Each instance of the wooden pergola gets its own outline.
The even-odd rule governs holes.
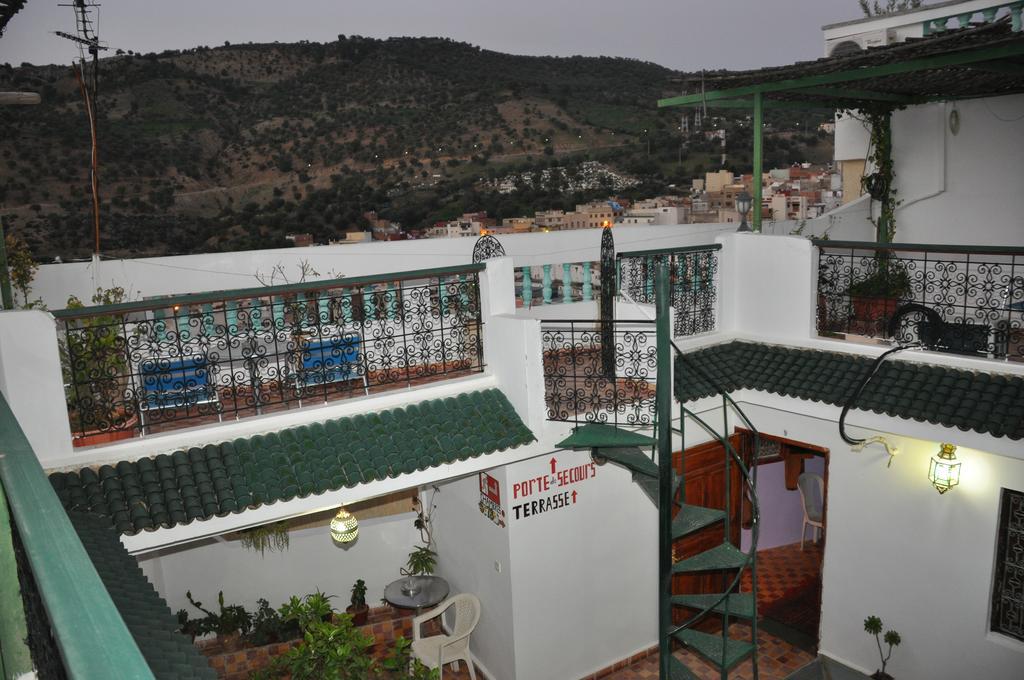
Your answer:
[[[703,92],[658,100],[658,107],[695,106],[750,109],[753,117],[754,231],[761,231],[762,187],[759,179],[763,173],[763,113],[766,108],[860,110],[888,113],[903,107],[931,102],[997,96],[1024,92],[1024,37],[1019,9],[1016,14],[993,22],[946,31],[892,45],[873,48],[861,52],[783,66],[739,72],[713,72],[688,85]],[[891,135],[891,118],[885,114],[885,136]],[[879,228],[879,240],[885,240],[885,229]]]

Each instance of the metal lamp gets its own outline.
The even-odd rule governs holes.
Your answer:
[[[736,232],[748,232],[752,231],[747,222],[747,213],[751,210],[752,199],[749,193],[744,190],[737,195],[735,204],[737,210],[741,216],[741,223]]]
[[[940,445],[940,452],[931,458],[928,476],[929,480],[939,493],[943,494],[951,488],[959,484],[961,462],[957,460],[955,453],[956,446],[944,443]]]
[[[356,540],[358,536],[358,524],[357,519],[342,506],[336,515],[331,521],[330,526],[331,537],[335,542],[345,544]]]

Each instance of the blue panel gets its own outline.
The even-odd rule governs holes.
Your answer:
[[[174,359],[148,359],[141,363],[140,370],[145,408],[164,408],[194,405],[201,401],[207,401],[215,398],[215,390],[210,383],[206,357]]]
[[[336,382],[356,378],[360,355],[361,338],[357,335],[348,335],[339,337],[311,341],[304,346],[301,357],[302,361],[299,380],[303,386]]]

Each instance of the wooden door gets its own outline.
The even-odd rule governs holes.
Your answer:
[[[726,484],[725,449],[717,440],[686,449],[685,456],[680,452],[673,453],[673,466],[676,472],[684,474],[685,503],[717,509],[726,509]],[[693,574],[674,574],[672,580],[672,594],[721,593],[735,575],[735,571],[723,572],[704,572]],[[692,556],[721,544],[724,538],[724,522],[718,522],[673,542],[673,561]],[[729,501],[730,509],[730,540],[739,548],[741,532],[741,520],[742,476],[734,461],[730,461],[729,469],[732,482]],[[676,609],[672,615],[675,623],[682,623],[685,619],[684,612]],[[739,444],[739,436],[733,435],[729,441],[735,449]],[[685,457],[685,471],[681,467]]]

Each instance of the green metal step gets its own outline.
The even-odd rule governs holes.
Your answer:
[[[645,475],[637,475],[634,480],[641,488],[654,504],[657,508],[659,504],[659,482],[658,478]],[[678,485],[679,477],[673,473],[673,496]]]
[[[755,647],[751,642],[729,638],[723,638],[721,634],[708,634],[691,629],[687,629],[675,633],[674,637],[701,656],[723,669],[728,670],[747,657],[754,651]]]
[[[747,559],[747,554],[742,552],[730,543],[726,542],[694,556],[681,560],[673,565],[672,569],[673,573],[681,573],[710,570],[738,568],[744,565]]]
[[[634,447],[653,446],[656,442],[655,438],[610,425],[599,423],[589,423],[575,428],[570,436],[556,445],[561,448],[582,449],[608,447]]]
[[[718,510],[695,505],[683,504],[673,520],[672,525],[672,537],[676,539],[695,532],[716,522],[724,520],[726,513],[722,510]]]
[[[714,607],[713,611],[725,614],[727,602],[729,615],[744,618],[751,619],[755,617],[754,598],[753,593],[731,593],[725,600]],[[722,594],[690,594],[672,596],[671,601],[673,605],[684,606],[700,610],[704,610],[720,598]]]
[[[700,678],[686,667],[681,661],[674,656],[671,656],[669,661],[670,671],[670,675],[669,680],[700,680]]]
[[[640,474],[657,478],[659,474],[659,468],[649,455],[644,453],[641,449],[633,447],[625,448],[600,448],[594,452],[594,456],[600,456]]]

